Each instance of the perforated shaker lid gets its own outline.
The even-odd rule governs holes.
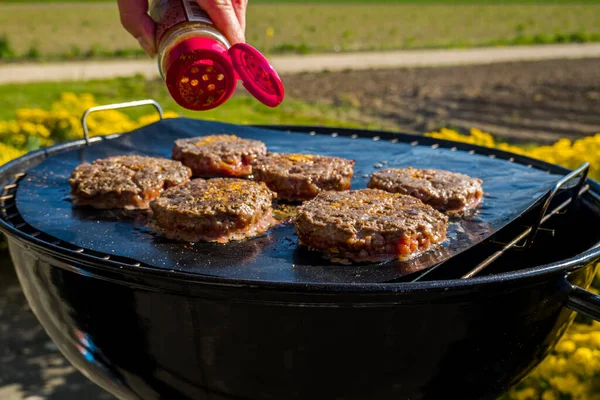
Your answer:
[[[235,70],[242,81],[245,88],[256,98],[264,104],[271,107],[275,107],[283,101],[284,97],[284,89],[282,81],[275,70],[264,56],[256,48],[244,43],[239,43],[232,46],[228,51]]]

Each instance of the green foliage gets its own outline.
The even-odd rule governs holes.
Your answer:
[[[29,60],[38,60],[41,56],[38,46],[34,43],[35,44],[32,44],[27,52],[23,57]]]
[[[15,54],[9,42],[9,38],[5,35],[1,35],[3,36],[0,36],[0,60],[4,60],[14,58]]]

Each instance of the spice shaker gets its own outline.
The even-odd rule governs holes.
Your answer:
[[[193,110],[207,110],[215,108],[227,101],[235,91],[239,79],[246,90],[265,105],[275,107],[283,101],[284,95],[283,84],[277,73],[264,56],[256,49],[246,43],[239,43],[232,46],[221,32],[216,27],[205,11],[201,9],[195,0],[150,0],[149,13],[156,24],[156,41],[158,53],[158,68],[171,96],[182,107]]]

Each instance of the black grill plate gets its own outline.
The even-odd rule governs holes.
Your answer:
[[[385,282],[418,271],[453,257],[487,238],[535,205],[561,176],[500,159],[439,147],[412,145],[408,136],[399,136],[399,142],[368,138],[285,132],[183,118],[163,120],[123,135],[51,156],[29,171],[26,178],[19,184],[16,200],[18,209],[26,221],[35,228],[66,242],[113,257],[118,256],[136,260],[145,266],[227,278],[276,282],[337,283]],[[450,240],[442,247],[409,262],[394,262],[376,265],[347,266],[330,264],[319,256],[297,247],[297,239],[292,225],[282,226],[259,238],[228,244],[191,244],[165,240],[150,233],[144,226],[144,215],[119,211],[100,211],[89,208],[73,208],[70,200],[68,180],[71,172],[78,164],[109,156],[128,154],[170,157],[174,139],[217,133],[231,133],[240,136],[264,141],[270,151],[315,153],[356,159],[353,189],[365,188],[369,176],[381,162],[384,167],[441,168],[483,178],[485,193],[484,204],[477,214],[467,219],[452,218],[448,233]]]

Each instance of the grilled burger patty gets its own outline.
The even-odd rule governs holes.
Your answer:
[[[445,240],[448,217],[417,199],[411,196],[391,193],[376,189],[362,189],[345,192],[324,192],[300,206],[295,221],[295,227],[301,245],[320,252],[328,258],[350,259],[359,262],[378,262],[396,259],[406,260],[420,255],[432,246]]]
[[[132,156],[116,156],[97,160],[77,166],[72,173],[69,182],[74,205],[88,205],[101,209],[119,208],[132,209],[147,209],[151,200],[159,196],[164,189],[183,184],[189,180],[192,174],[190,169],[179,162],[166,159],[134,155]]]
[[[254,180],[263,182],[273,191],[277,193],[279,199],[290,201],[301,201],[313,198],[323,191],[344,191],[349,189],[353,175],[353,169],[355,161],[337,157],[319,155],[275,153],[271,152],[265,155],[257,157],[252,163]]]
[[[244,179],[232,178],[215,178],[210,180],[200,179],[194,179],[184,185],[167,190],[158,198],[150,203],[153,214],[152,228],[169,238],[194,242],[203,241],[224,243],[233,240],[239,240],[263,234],[276,223],[272,215],[272,200],[275,195],[263,184]]]
[[[172,158],[181,162],[192,169],[194,175],[200,177],[246,177],[252,173],[251,163],[257,156],[266,154],[267,150],[265,144],[256,140],[245,139],[232,135],[223,134],[176,140],[172,153]]]
[[[394,193],[399,193],[413,196],[441,211],[450,211],[455,212],[475,208],[483,199],[482,179],[473,178],[464,174],[449,171],[433,169],[417,169],[410,167],[402,169],[389,168],[373,173],[367,187],[385,190]]]

